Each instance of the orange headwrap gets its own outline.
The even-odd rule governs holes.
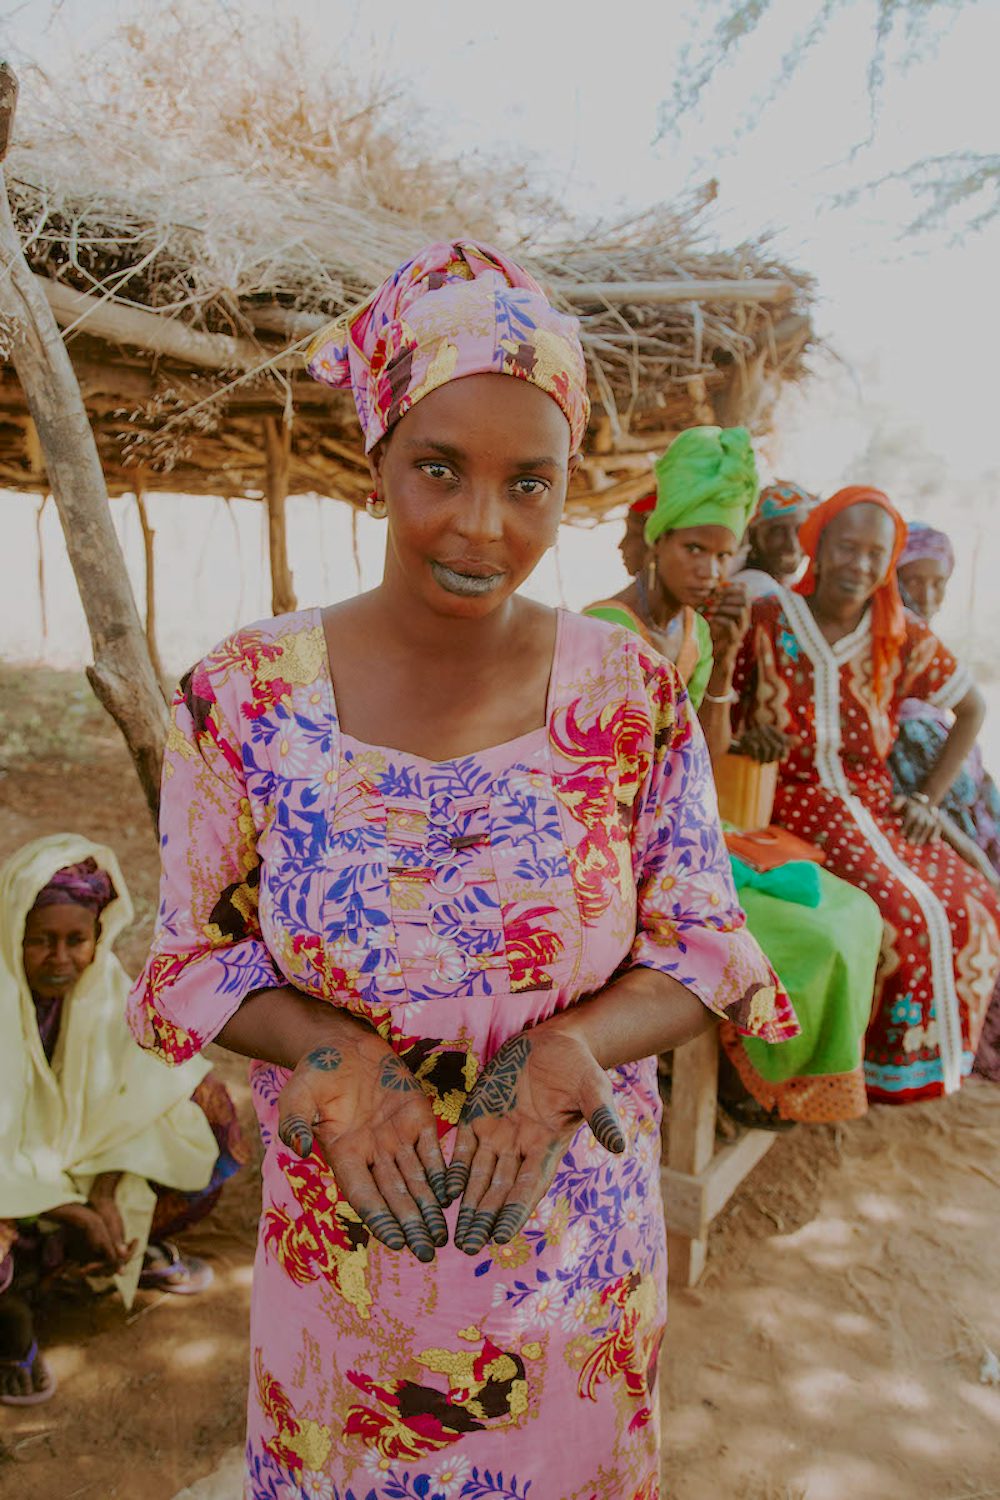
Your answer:
[[[892,518],[895,528],[895,539],[886,574],[871,598],[873,686],[878,695],[888,667],[897,657],[906,637],[905,615],[895,573],[897,560],[907,541],[906,523],[885,494],[877,489],[861,485],[845,487],[814,508],[799,529],[799,541],[808,560],[807,570],[795,587],[796,592],[807,596],[813,593],[816,585],[816,560],[820,539],[826,527],[843,511],[854,505],[864,503],[877,505]]]

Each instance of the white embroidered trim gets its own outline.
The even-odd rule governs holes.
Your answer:
[[[935,893],[903,863],[864,804],[851,792],[841,757],[840,685],[839,666],[847,659],[827,642],[803,598],[782,589],[782,606],[800,644],[813,664],[815,687],[816,765],[821,785],[838,797],[875,854],[912,895],[920,909],[927,926],[933,988],[933,1014],[938,1021],[939,1046],[945,1094],[957,1091],[961,1083],[962,1040],[958,998],[955,986],[953,947],[947,913]],[[860,645],[859,628],[836,645],[851,641]]]
[[[959,664],[945,683],[931,694],[927,700],[934,706],[944,710],[952,709],[974,686],[971,674],[964,665]]]

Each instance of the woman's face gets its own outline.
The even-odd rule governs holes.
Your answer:
[[[821,537],[817,557],[817,581],[815,598],[818,605],[839,612],[852,605],[862,608],[885,578],[890,566],[895,538],[895,527],[891,516],[881,507],[862,501],[845,509],[828,524]]]
[[[682,606],[701,607],[725,581],[737,546],[737,538],[725,527],[713,525],[677,529],[661,536],[655,545],[658,578],[669,602]]]
[[[401,418],[372,459],[372,476],[388,511],[389,540],[385,582],[399,583],[436,614],[474,620],[492,613],[517,590],[555,541],[569,481],[579,459],[570,454],[570,428],[557,403],[532,384],[509,376],[480,374],[453,381],[428,394]]]
[[[942,562],[934,558],[925,558],[900,566],[897,570],[897,575],[905,603],[924,620],[929,622],[941,608],[950,576]]]
[[[644,535],[645,524],[648,519],[647,515],[631,512],[627,514],[624,533],[618,547],[624,567],[630,576],[634,578],[642,570],[648,551]]]
[[[752,552],[771,576],[779,580],[794,574],[803,558],[798,536],[798,530],[803,518],[802,512],[795,508],[782,515],[760,522],[754,526],[751,537]]]
[[[72,904],[58,904],[31,911],[26,920],[22,951],[25,973],[31,990],[42,998],[51,999],[66,996],[94,958],[98,934],[96,916],[86,908]]]

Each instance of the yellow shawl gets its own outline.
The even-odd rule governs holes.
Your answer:
[[[189,1097],[211,1067],[202,1057],[171,1069],[137,1047],[123,1019],[130,981],[112,949],[116,939],[133,918],[132,904],[113,851],[76,835],[54,835],[26,844],[0,868],[0,1157],[0,1219],[34,1217],[66,1202],[85,1202],[94,1177],[110,1170],[123,1172],[116,1197],[128,1239],[138,1238],[140,1247],[117,1281],[126,1303],[132,1302],[156,1202],[149,1181],[184,1191],[196,1191],[208,1185],[218,1150],[206,1118]],[[22,944],[26,917],[37,896],[57,870],[90,856],[111,876],[118,896],[104,909],[95,956],[64,1004],[58,1040],[51,1064],[45,1058],[23,965]]]

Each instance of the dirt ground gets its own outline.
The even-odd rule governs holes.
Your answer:
[[[1000,1087],[969,1087],[958,1098],[903,1110],[881,1109],[846,1127],[800,1128],[780,1138],[713,1226],[708,1267],[697,1291],[674,1293],[662,1373],[665,1497],[686,1500],[1000,1500],[1000,1384],[990,1383],[990,1356],[1000,1345]],[[216,1215],[184,1243],[213,1262],[217,1279],[211,1293],[193,1300],[141,1292],[130,1314],[113,1298],[55,1301],[40,1321],[39,1334],[61,1386],[51,1404],[21,1412],[0,1408],[0,1494],[18,1500],[168,1500],[192,1484],[200,1500],[235,1500],[234,1451],[241,1440],[246,1374],[246,1332],[258,1186],[252,1168],[231,1184]],[[156,848],[146,809],[120,740],[79,675],[0,669],[0,860],[30,837],[61,830],[78,831],[115,846],[129,881],[138,916],[121,949],[131,970],[141,962],[156,900]],[[220,1064],[252,1129],[244,1064],[220,1055]]]

